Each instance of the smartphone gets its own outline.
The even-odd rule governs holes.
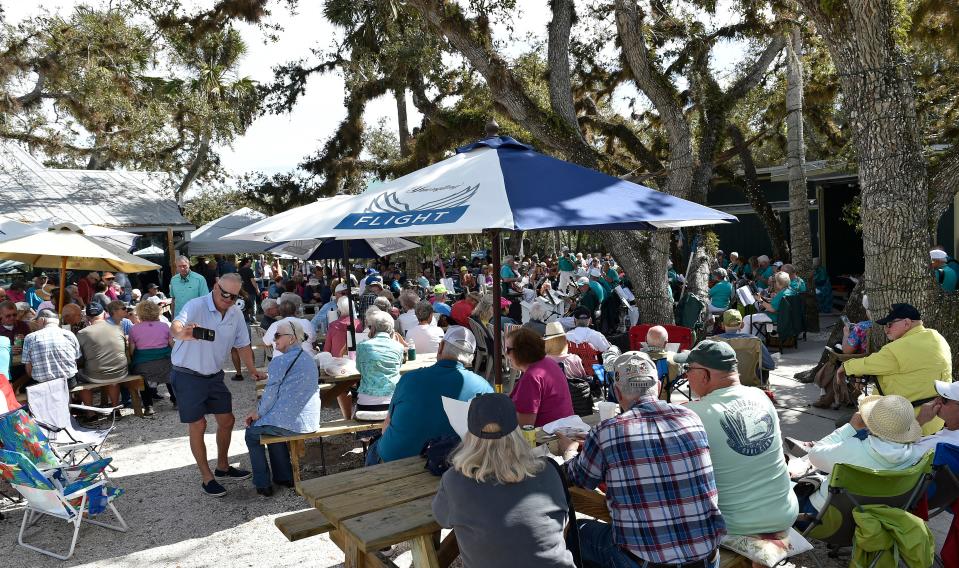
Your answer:
[[[851,326],[852,324],[848,318],[844,313],[840,316],[842,323],[846,326],[852,327]]]
[[[192,330],[192,334],[193,338],[200,340],[209,341],[215,341],[215,330],[199,327],[194,327]]]

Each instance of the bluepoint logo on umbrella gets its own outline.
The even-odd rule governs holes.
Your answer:
[[[364,212],[349,214],[336,225],[335,229],[388,229],[400,227],[453,223],[459,220],[469,207],[468,202],[478,191],[480,184],[471,185],[447,185],[435,187],[419,186],[399,191],[388,191],[376,196]]]

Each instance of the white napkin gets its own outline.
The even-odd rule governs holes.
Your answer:
[[[585,433],[590,431],[590,426],[585,423],[579,415],[573,415],[553,421],[543,426],[543,431],[548,434],[553,435],[557,429],[568,429],[577,430]]]

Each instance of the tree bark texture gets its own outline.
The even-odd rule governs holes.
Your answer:
[[[403,158],[410,156],[410,135],[408,123],[406,100],[406,89],[403,87],[398,87],[393,90],[397,111],[398,133],[400,154]]]
[[[606,250],[615,251],[617,261],[625,266],[633,266],[637,269],[629,274],[633,281],[633,291],[640,314],[640,322],[656,324],[673,323],[674,317],[666,275],[667,270],[665,261],[668,257],[670,246],[670,231],[658,231],[646,233],[634,231],[609,231],[600,233],[602,241]]]
[[[801,33],[798,26],[793,26],[787,46],[786,100],[787,144],[787,164],[789,175],[789,197],[790,241],[791,263],[798,273],[809,285],[813,286],[813,274],[807,184],[805,173],[805,142],[803,134],[803,95],[804,83],[801,57],[802,47]]]
[[[852,0],[832,2],[827,5],[819,0],[798,0],[800,4],[815,23],[829,50],[839,76],[845,110],[851,121],[858,154],[867,291],[873,313],[884,314],[894,302],[908,302],[929,313],[935,309],[933,283],[926,265],[931,241],[929,217],[929,183],[911,81],[911,70],[895,37],[896,20],[891,0]]]

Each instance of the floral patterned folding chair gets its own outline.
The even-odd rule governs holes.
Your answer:
[[[121,489],[110,486],[104,472],[112,457],[70,467],[63,466],[50,449],[47,440],[31,417],[22,408],[0,416],[0,440],[4,449],[0,451],[0,476],[24,497],[27,503],[18,538],[20,546],[63,560],[72,556],[81,523],[85,519],[89,523],[124,533],[128,526],[112,502],[123,493]],[[65,520],[75,526],[68,552],[64,555],[24,542],[24,535],[28,528],[36,524],[42,514]],[[93,519],[108,509],[115,515],[117,524],[109,524]]]

